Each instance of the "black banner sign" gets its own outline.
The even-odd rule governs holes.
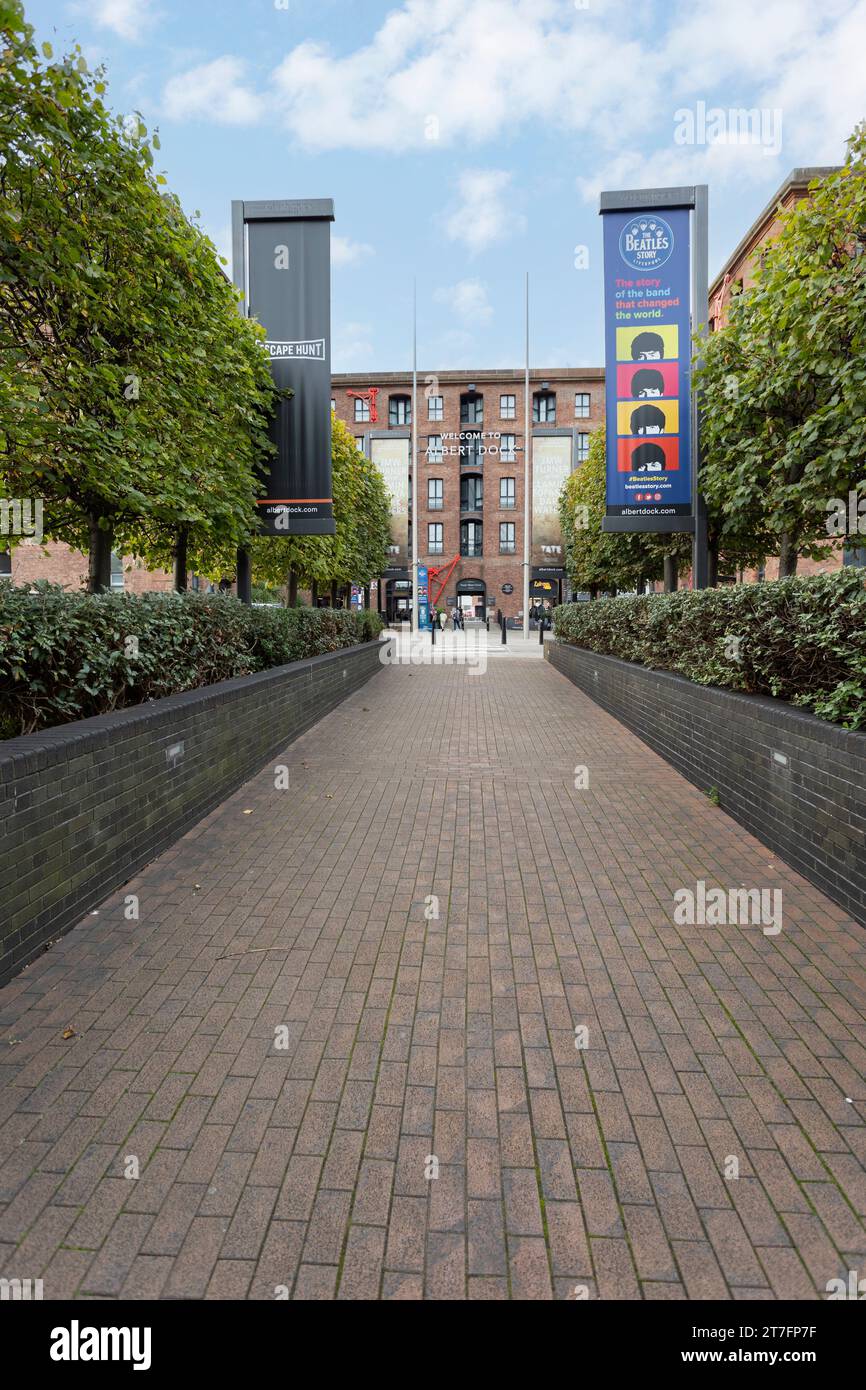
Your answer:
[[[246,313],[264,325],[275,385],[288,394],[281,399],[270,429],[276,449],[258,506],[265,533],[272,535],[334,535],[331,452],[330,224],[334,216],[331,200],[233,202],[234,282],[243,290]]]

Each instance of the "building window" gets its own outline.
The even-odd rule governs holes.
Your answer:
[[[483,478],[479,475],[467,475],[461,477],[460,483],[461,493],[461,511],[481,511],[483,506]]]
[[[444,505],[443,480],[440,478],[428,478],[428,509],[433,510],[442,510]]]
[[[335,398],[331,398],[331,409],[332,413],[336,413],[336,402]]]
[[[516,436],[512,434],[502,434],[500,441],[500,458],[502,462],[514,462],[516,458]]]
[[[537,424],[554,424],[556,419],[556,394],[551,391],[543,391],[534,393],[533,400],[533,421]]]
[[[411,425],[411,398],[407,396],[397,395],[389,397],[389,427]]]
[[[355,441],[358,451],[362,453],[364,452],[364,435],[360,436],[355,436]]]
[[[575,418],[586,418],[590,416],[591,400],[590,393],[575,393]]]
[[[504,509],[513,509],[516,505],[516,489],[514,477],[502,477],[500,480],[500,507]]]
[[[866,568],[866,547],[862,546],[859,547],[843,546],[843,565],[848,566]]]
[[[428,523],[428,553],[436,555],[440,555],[444,553],[444,527],[442,523]]]
[[[460,551],[462,557],[481,557],[483,549],[483,532],[482,523],[478,522],[467,521],[460,524]]]
[[[428,397],[428,420],[433,421],[442,421],[444,418],[444,397],[440,395],[432,395]]]
[[[460,396],[460,418],[461,424],[481,424],[483,420],[483,396],[476,393],[467,393]]]
[[[428,436],[426,453],[429,462],[434,463],[441,463],[443,459],[443,443],[441,435]]]
[[[516,419],[516,395],[500,395],[500,419],[512,420]]]
[[[8,548],[0,552],[0,576],[11,576],[12,570],[11,552]]]
[[[577,462],[583,462],[588,458],[590,437],[588,433],[582,432],[577,434],[577,445],[576,454]]]
[[[466,438],[460,442],[460,462],[462,467],[472,467],[480,469],[483,465],[483,456],[481,452],[482,442],[481,433],[467,433]]]
[[[111,552],[111,589],[122,591],[124,588],[124,580],[123,561],[122,556],[115,552]]]
[[[515,531],[515,523],[511,522],[501,522],[499,529],[500,540],[499,543],[499,549],[501,554],[513,554],[516,548]]]
[[[354,419],[356,423],[366,423],[370,421],[370,404],[369,400],[356,397],[354,401]]]

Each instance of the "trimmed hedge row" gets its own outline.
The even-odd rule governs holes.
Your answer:
[[[376,613],[318,609],[248,608],[232,596],[184,594],[104,595],[69,594],[57,586],[39,584],[35,591],[0,583],[0,738],[15,737],[69,721],[81,719],[374,640],[383,626]]]
[[[554,617],[554,633],[560,641],[650,667],[676,672],[697,683],[779,698],[852,730],[866,727],[866,591],[862,572],[852,569],[836,574],[691,592],[607,599],[558,607]]]

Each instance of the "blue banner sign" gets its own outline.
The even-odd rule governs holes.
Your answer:
[[[418,565],[418,621],[420,630],[430,630],[432,626],[429,604],[429,591],[428,568],[422,565]]]
[[[608,517],[661,518],[692,514],[691,426],[690,215],[687,208],[603,212],[606,367],[606,513]]]

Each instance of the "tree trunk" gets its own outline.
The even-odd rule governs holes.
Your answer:
[[[678,587],[678,569],[677,558],[675,554],[666,554],[663,559],[664,569],[664,593],[670,593],[676,591]]]
[[[298,583],[298,578],[297,573],[293,570],[289,570],[287,577],[287,607],[292,608],[297,607]]]
[[[177,530],[174,552],[174,589],[179,592],[185,592],[188,586],[187,582],[188,528],[181,527]]]
[[[311,606],[314,608],[318,607],[318,585],[316,581],[311,582]]]
[[[708,565],[707,588],[717,588],[718,580],[719,547],[717,542],[710,542],[708,546]]]
[[[371,589],[369,584],[364,587],[364,607],[369,612],[371,604]]]
[[[599,585],[590,585],[589,588],[590,600],[593,601],[598,599],[599,593]]]
[[[252,584],[251,559],[249,550],[240,546],[237,551],[237,562],[236,583],[238,599],[247,606],[251,605],[252,600],[251,596]]]
[[[782,532],[780,539],[779,568],[779,578],[795,577],[797,571],[798,561],[798,552],[794,541],[789,532]]]
[[[111,585],[111,562],[113,533],[111,529],[102,529],[98,523],[98,518],[90,516],[90,536],[88,592],[95,593],[110,591]]]
[[[333,581],[331,585],[330,603],[331,609],[336,609],[338,605],[338,586],[336,581]]]

